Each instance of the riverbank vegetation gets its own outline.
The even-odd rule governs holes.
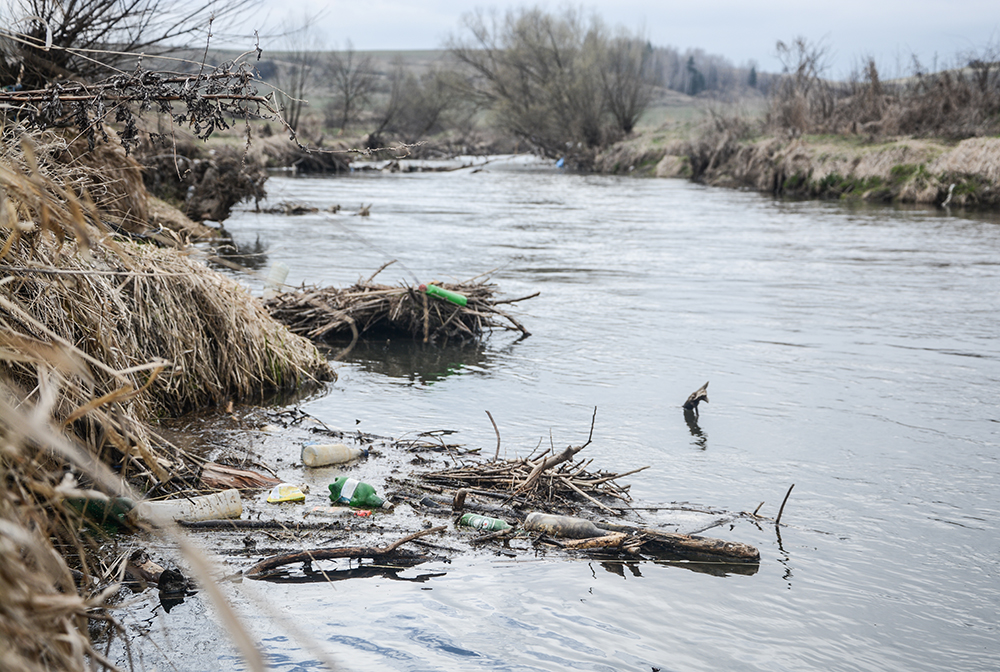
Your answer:
[[[915,60],[912,75],[883,82],[876,63],[871,59],[845,83],[823,79],[825,48],[800,39],[789,45],[778,43],[786,68],[774,86],[765,117],[759,120],[717,116],[711,119],[703,133],[676,152],[687,160],[679,164],[692,178],[714,185],[750,188],[785,195],[990,207],[1000,202],[1000,96],[999,49],[989,46],[965,57],[967,65],[930,74]]]
[[[962,55],[953,66],[932,72],[914,59],[910,70],[887,79],[869,57],[843,82],[827,77],[827,46],[798,38],[775,46],[784,68],[778,73],[759,72],[754,63],[735,66],[719,56],[652,45],[639,33],[614,29],[571,11],[556,13],[527,8],[516,12],[469,14],[441,52],[356,52],[352,49],[303,53],[294,49],[263,56],[256,70],[268,83],[296,82],[304,97],[295,105],[296,135],[319,153],[276,142],[272,128],[250,163],[273,167],[294,165],[298,171],[344,171],[370,158],[428,159],[461,155],[533,152],[578,170],[694,179],[712,185],[754,189],[780,195],[983,206],[996,204],[1000,188],[990,169],[1000,157],[990,138],[1000,133],[997,50],[992,44]],[[289,39],[309,40],[306,31]]]
[[[78,62],[92,64],[101,60],[58,41],[67,29],[51,5],[47,21],[35,18],[43,33],[2,33],[4,97],[0,129],[0,432],[0,653],[0,668],[14,670],[118,669],[95,643],[121,633],[109,609],[119,598],[122,567],[113,533],[122,523],[117,502],[187,490],[196,482],[204,459],[167,440],[159,431],[159,420],[201,408],[248,401],[334,379],[334,370],[313,345],[276,322],[239,282],[208,267],[208,252],[188,241],[213,234],[146,192],[142,168],[129,154],[155,137],[142,124],[151,109],[185,108],[170,119],[191,124],[203,138],[232,120],[234,106],[265,102],[244,86],[238,68],[207,71],[195,83],[140,69],[95,81],[57,75]],[[119,22],[132,20],[129,14],[116,14]],[[121,54],[101,53],[112,62]]]
[[[264,199],[267,167],[339,172],[370,156],[415,157],[531,151],[583,170],[676,176],[785,194],[965,204],[998,202],[1000,86],[995,52],[984,52],[961,68],[884,82],[871,60],[854,80],[837,84],[823,79],[822,54],[803,40],[782,46],[787,71],[776,76],[696,51],[680,52],[567,11],[557,15],[536,10],[470,16],[445,53],[414,58],[293,48],[254,62],[232,57],[213,67],[206,50],[182,52],[171,73],[146,67],[136,53],[175,47],[175,40],[210,33],[209,2],[179,23],[130,23],[130,10],[104,0],[75,16],[41,0],[17,18],[20,32],[0,32],[0,267],[0,567],[0,667],[13,670],[84,669],[92,662],[112,668],[93,644],[92,625],[113,633],[116,626],[106,611],[118,571],[99,527],[84,521],[70,502],[186,490],[199,473],[200,460],[157,433],[158,420],[206,407],[220,407],[335,378],[329,363],[309,341],[283,327],[240,283],[209,268],[206,252],[190,243],[217,232],[196,222],[223,221],[238,202]],[[408,290],[364,287],[382,292],[392,313],[405,304],[408,330],[430,339],[429,309]],[[162,19],[157,2],[140,3],[138,15]],[[472,311],[469,333],[490,325]],[[434,327],[444,330],[451,318],[442,312]],[[274,96],[256,89],[264,81],[276,88]]]

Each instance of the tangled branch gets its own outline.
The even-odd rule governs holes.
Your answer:
[[[75,127],[85,136],[92,148],[99,136],[104,140],[108,139],[106,125],[112,121],[119,127],[119,140],[128,153],[139,141],[138,119],[149,110],[170,115],[176,124],[188,124],[199,139],[206,139],[216,130],[229,128],[239,119],[261,118],[282,121],[271,94],[261,95],[256,86],[257,81],[249,64],[238,60],[222,64],[209,72],[188,75],[145,70],[140,62],[133,72],[114,75],[94,84],[75,82],[54,83],[43,89],[0,92],[0,104],[12,109],[30,128]],[[183,104],[183,110],[174,111],[175,104]]]

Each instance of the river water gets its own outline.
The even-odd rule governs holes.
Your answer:
[[[303,410],[331,425],[396,437],[434,429],[456,430],[453,441],[493,451],[496,439],[485,410],[497,420],[507,456],[526,455],[542,440],[560,447],[585,441],[595,406],[594,466],[621,472],[650,464],[650,469],[626,478],[637,506],[683,502],[693,508],[759,512],[772,518],[793,482],[780,533],[741,520],[705,533],[756,545],[762,557],[757,573],[715,575],[652,562],[623,565],[546,555],[509,557],[472,553],[402,573],[415,580],[360,579],[332,584],[244,584],[235,588],[268,602],[307,631],[344,670],[997,670],[1000,666],[1000,222],[941,211],[777,200],[759,194],[708,188],[682,181],[568,174],[542,162],[507,159],[447,173],[360,173],[333,178],[273,177],[267,184],[271,200],[344,207],[340,213],[289,217],[241,210],[226,225],[238,242],[263,244],[269,261],[289,265],[288,283],[345,286],[398,258],[378,279],[385,283],[466,279],[489,270],[505,296],[541,295],[511,308],[532,336],[496,332],[480,346],[440,347],[384,341],[357,348],[339,366],[340,380],[302,403]],[[274,627],[267,614],[249,610],[248,621],[275,670],[317,669],[317,655]],[[686,422],[679,405],[707,380],[710,400],[694,427]],[[350,216],[363,204],[372,206],[370,217]],[[217,663],[241,666],[227,653]]]

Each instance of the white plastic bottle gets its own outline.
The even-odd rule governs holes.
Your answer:
[[[191,522],[216,519],[237,518],[242,515],[242,503],[239,491],[234,488],[203,496],[170,500],[139,502],[128,515],[132,522],[143,522],[160,525],[179,520]]]
[[[282,286],[287,278],[290,269],[285,263],[278,261],[273,263],[265,282],[265,286],[263,294],[263,300],[269,300],[275,298],[280,291]]]
[[[301,462],[308,467],[317,467],[346,462],[368,455],[368,450],[353,446],[349,447],[342,443],[332,444],[320,444],[310,443],[303,446],[301,454]]]

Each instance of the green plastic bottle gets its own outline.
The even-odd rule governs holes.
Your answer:
[[[429,284],[420,284],[419,290],[429,295],[436,296],[463,307],[467,305],[467,297],[459,293],[444,289],[435,285]]]
[[[68,498],[65,503],[79,513],[90,522],[103,528],[107,531],[115,531],[119,528],[127,527],[126,517],[135,505],[132,499],[121,497],[111,497],[106,499],[88,498]]]
[[[471,513],[465,513],[458,520],[458,525],[471,527],[485,531],[498,531],[510,529],[510,525],[502,519]]]
[[[335,504],[345,504],[358,508],[375,509],[379,508],[390,509],[394,506],[389,502],[376,495],[375,487],[351,477],[339,477],[329,486],[331,501]]]

